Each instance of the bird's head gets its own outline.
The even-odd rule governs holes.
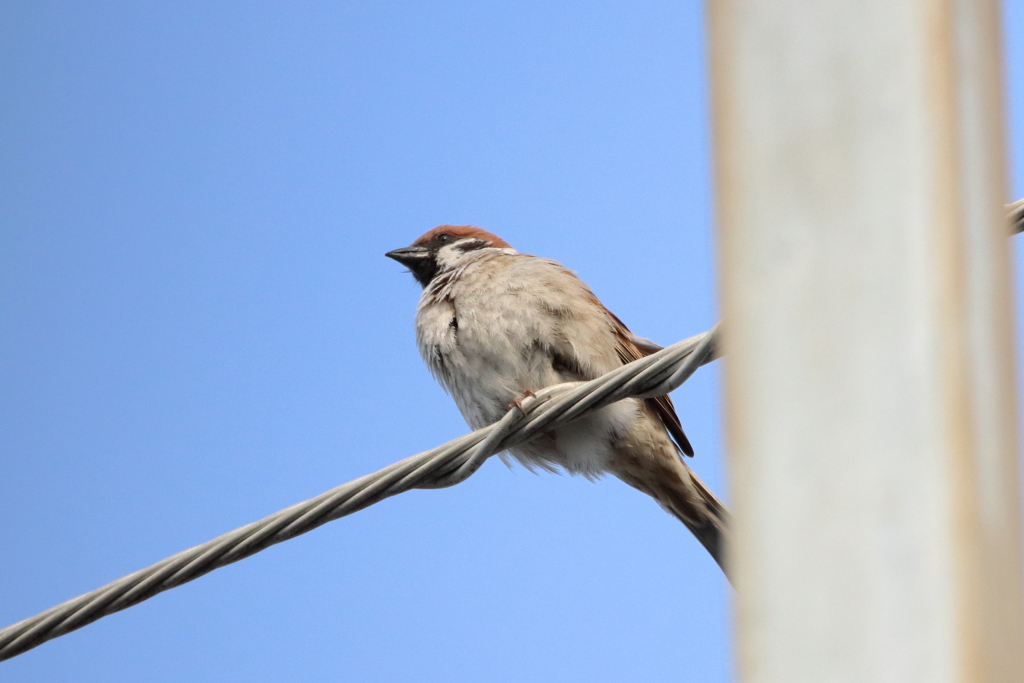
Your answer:
[[[473,252],[483,249],[502,249],[514,254],[510,244],[493,234],[473,226],[459,226],[443,225],[432,229],[417,239],[408,247],[387,252],[385,256],[392,258],[408,268],[420,284],[425,288],[439,272],[455,268]]]

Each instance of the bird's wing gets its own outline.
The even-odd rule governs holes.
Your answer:
[[[537,319],[553,321],[553,329],[538,330],[536,340],[545,340],[544,347],[563,371],[564,381],[593,379],[623,364],[651,355],[663,348],[649,340],[633,335],[623,323],[607,309],[576,275],[557,262],[522,254],[513,256],[518,277],[531,283],[544,282],[545,287],[519,287],[516,291],[521,298],[527,290],[531,292],[532,304],[538,313]],[[670,398],[666,396],[643,400],[658,416],[682,453],[692,457],[693,449],[683,430]],[[603,335],[595,333],[595,328],[601,328],[610,334],[614,350],[604,343],[594,343]],[[593,307],[566,304],[567,300],[588,301]]]
[[[617,341],[616,351],[624,364],[637,360],[655,353],[663,348],[650,340],[633,335],[621,320],[605,308],[608,315],[614,322]],[[645,403],[657,414],[682,453],[690,457],[694,455],[693,448],[685,434],[671,399],[667,394],[654,398],[645,399]]]
[[[626,330],[629,339],[645,357],[660,351],[664,348],[651,340],[646,338],[640,337]],[[620,320],[618,324],[622,324]],[[622,329],[626,329],[624,325]]]

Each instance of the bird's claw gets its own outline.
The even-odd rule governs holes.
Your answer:
[[[527,416],[527,411],[523,404],[524,399],[529,398],[537,398],[533,391],[526,390],[523,395],[515,398],[510,402],[509,407],[510,410],[514,408],[518,409],[524,417]]]

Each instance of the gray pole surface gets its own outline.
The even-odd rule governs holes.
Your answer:
[[[735,542],[730,561],[735,584],[738,673],[744,683],[1024,682],[1020,509],[1018,497],[1016,372],[1006,220],[999,8],[994,0],[722,0],[709,3],[726,363],[725,390]]]

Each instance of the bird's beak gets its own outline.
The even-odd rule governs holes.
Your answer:
[[[392,259],[416,272],[417,266],[430,256],[429,250],[425,247],[421,246],[411,246],[387,252],[385,256]]]

